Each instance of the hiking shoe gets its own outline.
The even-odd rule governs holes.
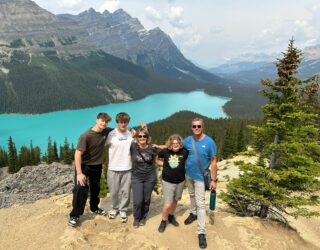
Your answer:
[[[108,216],[109,219],[115,219],[118,213],[118,211],[113,209],[109,211]]]
[[[126,223],[128,219],[127,214],[126,212],[122,211],[120,211],[120,220],[122,223]]]
[[[197,220],[197,215],[195,215],[192,213],[190,213],[186,220],[184,222],[185,225],[189,225],[190,224],[194,221]]]
[[[68,222],[68,226],[69,224],[70,226],[75,227],[77,224],[79,220],[79,216],[71,216]]]
[[[140,220],[139,223],[140,226],[144,226],[146,223],[146,219],[144,218]]]
[[[135,228],[139,228],[139,221],[135,220],[134,219],[133,226]]]
[[[199,247],[203,249],[207,247],[207,243],[205,234],[200,234],[198,235],[199,243]]]
[[[174,225],[176,227],[180,226],[179,225],[179,224],[176,220],[174,215],[169,214],[168,219],[168,223]]]
[[[159,226],[158,230],[161,234],[162,233],[165,231],[167,225],[167,221],[162,220]]]
[[[100,208],[99,208],[96,210],[92,212],[95,213],[95,214],[105,216],[106,214],[105,210],[104,210]]]

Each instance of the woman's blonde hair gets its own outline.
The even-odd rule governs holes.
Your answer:
[[[170,136],[167,141],[166,144],[167,149],[171,150],[172,148],[172,144],[174,140],[177,140],[179,142],[180,146],[181,149],[183,146],[183,139],[180,135],[176,134],[174,134]]]
[[[138,142],[138,138],[139,134],[143,134],[147,136],[147,141],[145,142],[149,145],[151,142],[151,138],[149,133],[148,130],[144,129],[139,129],[137,133],[135,135],[136,142]]]

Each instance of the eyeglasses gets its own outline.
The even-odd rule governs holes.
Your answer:
[[[192,128],[202,128],[202,125],[192,125]]]
[[[138,138],[147,138],[147,136],[145,135],[138,135]]]

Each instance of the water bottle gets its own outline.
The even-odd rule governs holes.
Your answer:
[[[210,193],[210,202],[209,209],[213,211],[214,209],[215,211],[216,199],[216,191],[214,190],[213,189]]]

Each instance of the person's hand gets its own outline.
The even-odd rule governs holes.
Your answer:
[[[209,186],[210,190],[211,191],[216,190],[217,186],[217,182],[212,180],[210,184],[210,188]]]
[[[82,173],[78,174],[77,175],[77,183],[81,186],[85,186],[86,182],[86,176]]]
[[[133,128],[130,129],[131,135],[133,137],[135,137],[136,133],[137,133],[135,129]]]
[[[140,123],[141,130],[142,129],[148,130],[148,127],[147,126],[141,118]]]

